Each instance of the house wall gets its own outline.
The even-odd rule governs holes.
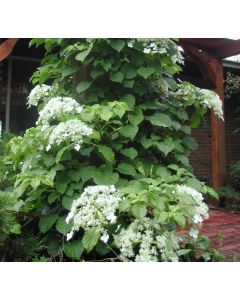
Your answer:
[[[198,150],[192,153],[190,157],[190,161],[193,167],[194,173],[198,177],[202,180],[207,182],[211,185],[211,113],[209,112],[206,116],[206,122],[201,127],[192,130],[192,135],[198,143]],[[236,117],[240,114],[236,111],[236,107],[240,104],[240,99],[234,99],[225,101],[224,110],[225,108],[225,127],[226,149],[226,169],[228,170],[230,166],[238,160],[240,160],[240,132],[235,133],[236,129],[240,126],[240,122],[236,122]]]
[[[192,137],[195,138],[198,144],[198,149],[190,155],[190,162],[192,165],[194,172],[194,174],[202,180],[209,183],[211,182],[211,114],[212,113],[208,112],[205,118],[206,119],[204,123],[199,128],[195,129],[192,130]]]

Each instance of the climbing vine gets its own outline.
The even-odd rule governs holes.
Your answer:
[[[218,197],[213,190],[195,178],[188,158],[189,154],[197,148],[197,143],[191,136],[191,127],[197,127],[210,107],[222,119],[221,101],[214,92],[197,88],[186,82],[177,81],[178,74],[181,70],[182,57],[174,40],[166,39],[33,39],[31,45],[44,45],[46,54],[41,67],[32,75],[32,82],[37,85],[28,97],[28,104],[38,106],[39,118],[35,127],[28,129],[23,136],[14,137],[7,145],[7,152],[4,158],[5,163],[10,165],[15,177],[13,186],[8,187],[8,192],[21,202],[20,209],[31,226],[30,231],[43,239],[43,245],[38,255],[45,257],[49,260],[76,260],[167,261],[200,260],[220,259],[216,251],[211,250],[206,238],[199,236],[199,230],[202,223],[208,216],[208,209],[204,202],[203,194]],[[179,234],[180,230],[185,230],[186,235]]]

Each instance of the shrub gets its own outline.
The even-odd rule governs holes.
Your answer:
[[[42,67],[32,76],[33,83],[39,83],[29,96],[28,104],[38,106],[39,116],[36,127],[28,129],[23,136],[13,138],[8,144],[8,153],[5,159],[16,173],[14,185],[14,194],[18,201],[25,201],[21,211],[26,215],[31,214],[38,223],[37,234],[45,238],[44,252],[39,254],[39,258],[83,260],[155,261],[202,260],[218,259],[216,253],[208,251],[208,245],[200,256],[194,254],[199,245],[199,229],[204,219],[208,217],[208,210],[203,201],[203,193],[218,197],[215,192],[194,177],[188,158],[190,152],[197,148],[196,141],[190,136],[192,127],[198,126],[208,109],[212,108],[218,116],[222,118],[221,101],[214,92],[199,89],[188,83],[178,83],[174,78],[181,69],[182,57],[174,41],[167,39],[33,39],[32,44],[44,44],[47,51]],[[189,107],[193,107],[195,112],[190,116],[187,112]],[[186,231],[187,235],[178,233],[180,228]],[[52,85],[42,85],[48,80]]]

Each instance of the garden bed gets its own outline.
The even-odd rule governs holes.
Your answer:
[[[219,205],[224,211],[236,213],[240,213],[240,194],[237,190],[232,187],[231,187],[225,186],[227,187],[222,187],[219,191],[220,198]]]

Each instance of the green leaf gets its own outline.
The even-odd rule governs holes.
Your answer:
[[[11,233],[16,234],[21,234],[21,225],[17,223],[10,225],[9,230]]]
[[[122,84],[124,85],[122,86],[129,88],[133,88],[134,84],[134,80],[124,80]]]
[[[146,79],[155,72],[155,69],[151,67],[140,67],[137,71],[137,73],[145,79]]]
[[[182,125],[180,129],[181,131],[188,135],[192,134],[191,133],[191,127],[186,125]]]
[[[146,185],[144,183],[137,180],[132,180],[127,182],[129,183],[125,186],[121,187],[119,187],[120,192],[123,194],[136,194],[140,192],[146,188]]]
[[[57,165],[60,161],[65,151],[71,147],[68,146],[64,146],[66,147],[61,148],[58,152],[56,156],[56,160],[55,161]]]
[[[175,91],[178,87],[178,85],[174,79],[169,77],[166,77],[164,78],[167,83],[168,87],[173,91]]]
[[[138,152],[132,147],[123,149],[120,151],[122,155],[123,154],[125,156],[130,157],[128,158],[133,159],[137,156]]]
[[[123,49],[125,45],[125,41],[124,41],[120,39],[111,39],[110,44],[112,48],[118,52],[119,52]]]
[[[77,54],[75,58],[78,62],[79,61],[83,62],[88,55],[91,51],[91,47],[89,47],[89,49],[83,51]]]
[[[128,104],[129,108],[132,109],[134,108],[135,104],[135,97],[131,94],[126,94],[119,100],[122,101]]]
[[[137,74],[136,70],[132,67],[129,67],[127,71],[127,73],[125,77],[127,78],[125,79],[133,79]]]
[[[110,79],[111,81],[121,83],[124,77],[122,73],[120,72],[115,73],[110,75]]]
[[[107,161],[113,164],[115,160],[115,156],[114,153],[111,148],[108,147],[103,145],[100,145],[96,148],[98,148],[98,150],[104,157]]]
[[[119,129],[120,134],[132,140],[133,140],[136,135],[138,131],[138,126],[128,125],[124,126]]]
[[[189,166],[189,160],[187,156],[186,155],[176,154],[175,155],[176,159],[180,162],[185,166]]]
[[[46,233],[54,224],[57,220],[58,219],[58,215],[56,214],[51,214],[53,215],[49,215],[41,217],[38,224],[39,228],[41,232],[42,233]]]
[[[105,166],[105,167],[97,169],[93,172],[93,179],[95,184],[99,184],[107,185],[116,184],[119,178],[119,177],[118,173],[113,172],[111,167],[109,166]]]
[[[31,180],[31,185],[33,189],[35,189],[40,185],[41,181],[40,182],[39,178],[34,178],[32,179]]]
[[[169,116],[163,113],[156,113],[150,117],[149,116],[149,120],[151,123],[152,124],[156,126],[165,127],[170,128],[172,124],[172,122]]]
[[[160,177],[166,181],[171,178],[171,172],[165,167],[160,166],[158,167],[157,167],[156,171],[156,175],[160,176]]]
[[[146,136],[143,136],[140,141],[142,146],[146,149],[147,149],[153,145],[153,143],[152,139],[147,139]]]
[[[149,197],[151,198],[149,199],[151,204],[156,208],[158,209],[156,210],[155,211],[156,216],[158,213],[158,211],[163,211],[165,208],[165,204],[164,204],[166,200],[165,198],[157,196],[158,197],[154,196],[153,197]]]
[[[170,140],[166,140],[162,142],[156,142],[156,145],[159,150],[166,156],[174,149],[174,145]]]
[[[166,211],[162,210],[161,211],[157,209],[154,210],[154,215],[156,219],[160,222],[165,222],[168,218],[168,213]]]
[[[183,215],[181,214],[177,214],[173,216],[175,217],[174,218],[175,220],[182,229],[185,227],[185,219]]]
[[[76,89],[78,93],[81,93],[85,91],[91,86],[92,82],[86,81],[85,82],[81,82],[77,85]]]
[[[201,191],[202,185],[200,181],[198,179],[194,178],[191,178],[187,179],[187,180],[185,184],[190,187],[193,188],[199,192]]]
[[[119,163],[117,170],[122,174],[127,175],[136,176],[136,174],[137,174],[135,169],[134,166],[131,165],[127,163],[121,163],[120,165]]]
[[[173,120],[172,122],[171,120],[171,126],[177,131],[181,128],[181,124],[178,122]]]
[[[95,69],[97,68],[93,69],[90,73],[90,76],[94,79],[95,79],[104,74],[105,72],[105,70],[101,69]]]
[[[62,194],[66,191],[67,187],[67,183],[63,183],[65,182],[61,183],[56,183],[56,188],[57,192],[62,193]]]
[[[120,118],[122,118],[126,111],[129,110],[128,104],[124,102],[118,102],[117,104],[113,106],[113,112]]]
[[[48,197],[48,202],[50,205],[55,202],[58,198],[58,194],[54,193],[51,193]]]
[[[84,183],[88,181],[89,179],[93,178],[94,174],[96,170],[97,169],[93,166],[85,166],[81,168],[79,172],[79,175]]]
[[[98,229],[96,228],[92,228],[85,232],[85,233],[82,240],[83,245],[85,249],[89,252],[92,250],[97,243],[99,239],[100,235],[100,233]]]
[[[100,240],[99,240],[95,248],[96,252],[102,256],[104,256],[110,252],[111,251],[107,245],[103,242]]]
[[[183,144],[189,149],[193,151],[196,151],[198,147],[198,145],[196,141],[193,137],[187,136],[188,137],[184,137],[183,140]]]
[[[81,240],[73,240],[75,241],[67,242],[64,246],[64,252],[66,256],[70,258],[75,260],[79,260],[84,250],[84,248],[83,244]]]
[[[104,106],[102,107],[101,107],[99,115],[100,118],[106,121],[110,121],[108,120],[113,116],[113,112],[111,110],[108,106]]]
[[[190,249],[179,249],[181,250],[177,250],[176,252],[178,256],[186,255],[187,254],[192,251],[194,250]]]
[[[217,200],[219,200],[219,196],[217,192],[212,188],[207,186],[206,189],[207,187],[207,192],[209,195]]]
[[[191,128],[196,128],[200,125],[201,121],[201,116],[197,111],[192,115],[191,120]]]
[[[143,114],[139,113],[140,114],[129,114],[128,117],[129,120],[133,126],[136,126],[141,123],[144,119],[144,118]]]
[[[67,215],[59,217],[58,222],[57,220],[56,227],[57,231],[64,235],[65,235],[71,231],[72,227],[72,222],[66,223],[66,219]]]
[[[145,204],[141,203],[136,203],[138,204],[134,204],[132,208],[132,212],[135,217],[138,218],[143,218],[145,217],[147,213],[147,209]]]
[[[62,200],[62,204],[65,209],[70,210],[73,202],[75,200],[71,197],[65,196],[63,196]]]
[[[70,75],[76,72],[79,68],[79,66],[75,65],[70,65],[66,67],[62,70],[62,79],[65,78],[65,77]]]
[[[118,208],[120,212],[129,211],[129,210],[131,206],[131,201],[127,198],[123,198],[123,199],[119,204]]]

